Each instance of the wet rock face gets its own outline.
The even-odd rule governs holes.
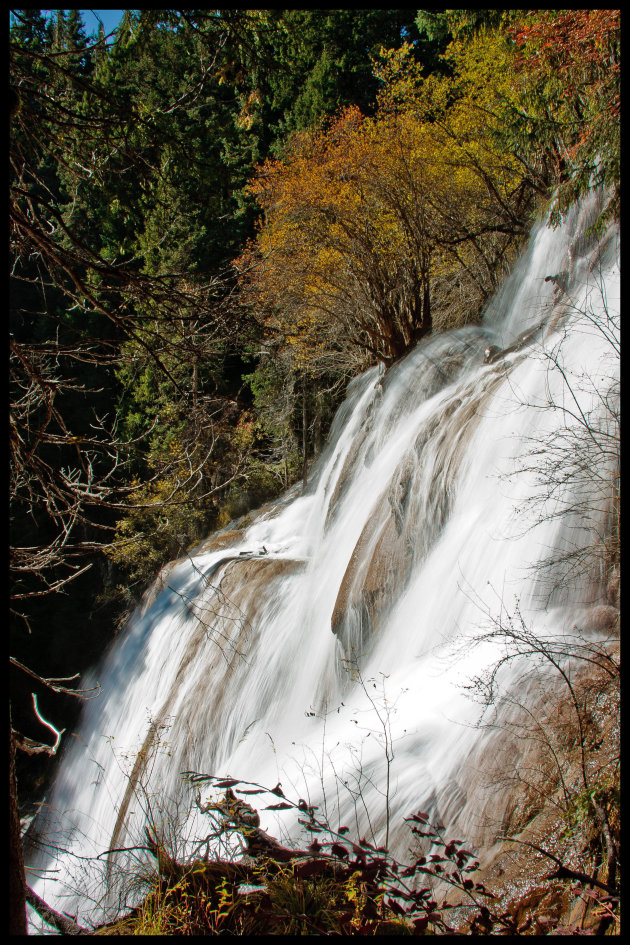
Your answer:
[[[397,422],[458,378],[468,364],[480,362],[486,345],[491,335],[480,326],[469,326],[446,336],[435,335],[388,369],[375,383],[373,399],[366,411],[359,434],[355,438],[336,479],[333,492],[329,499],[325,529],[330,528],[359,468],[363,465],[370,466],[379,448],[378,437],[376,443],[371,437],[382,403],[387,400],[388,411],[387,420],[388,427],[394,426]],[[409,363],[414,364],[414,370],[408,371]],[[436,426],[441,419],[436,418]],[[457,404],[450,409],[455,410]]]
[[[456,392],[440,409],[433,421],[426,424],[398,465],[387,489],[373,502],[372,511],[352,553],[340,585],[331,620],[331,628],[348,655],[353,647],[359,653],[381,628],[393,602],[397,599],[412,571],[429,552],[441,534],[450,516],[455,492],[454,486],[469,440],[476,428],[484,400],[503,379],[498,369],[496,374],[485,379],[484,386]]]
[[[245,529],[225,529],[212,535],[198,546],[194,550],[194,554],[217,551],[237,545],[243,538],[245,534]]]
[[[594,634],[599,637],[603,634],[612,632],[617,628],[620,615],[618,607],[605,604],[599,604],[579,608],[573,616],[573,630],[587,635]]]
[[[305,566],[305,562],[286,558],[267,557],[263,556],[237,557],[230,559],[220,580],[221,594],[243,608],[248,605],[248,619],[253,622],[255,615],[255,607],[252,615],[252,601],[262,603],[270,594],[274,582],[302,570]]]
[[[412,450],[402,460],[388,490],[378,498],[351,556],[340,585],[331,620],[331,630],[339,639],[348,654],[353,646],[359,651],[379,629],[389,608],[409,576],[414,557],[414,544],[410,534],[416,520],[417,509],[413,509],[413,498],[418,470],[417,456]]]
[[[164,565],[153,582],[144,593],[142,598],[140,610],[140,616],[144,616],[161,592],[166,588],[168,581],[170,575],[179,562],[178,560],[173,560]]]
[[[559,862],[568,869],[608,882],[606,845],[597,818],[586,800],[582,769],[583,749],[589,786],[596,798],[612,797],[618,788],[619,726],[618,720],[619,682],[604,659],[599,667],[583,658],[575,665],[571,683],[582,712],[583,747],[572,697],[566,687],[558,693],[548,681],[545,686],[536,681],[537,699],[529,692],[525,701],[529,711],[516,712],[507,705],[493,717],[494,734],[471,754],[458,776],[465,805],[472,813],[459,828],[473,849],[485,851],[473,880],[482,882],[493,895],[492,910],[513,920],[519,934],[602,934],[603,911],[586,891],[586,884],[556,875]],[[608,626],[613,608],[599,606],[582,609],[594,625],[605,619]],[[605,651],[618,665],[620,644],[611,640]],[[614,838],[619,827],[611,800],[609,823]],[[449,800],[440,794],[440,814]],[[450,902],[461,901],[451,890],[447,897]],[[457,931],[467,931],[464,915]]]
[[[383,501],[379,506],[385,514],[375,515],[371,518],[358,541],[341,583],[331,620],[331,631],[338,636],[346,652],[350,652],[352,647],[360,648],[377,625],[387,602],[392,600],[392,589],[400,579],[403,554],[400,539],[393,513]]]
[[[393,518],[397,534],[402,535],[405,527],[405,523],[413,496],[413,488],[417,462],[415,457],[409,454],[403,461],[388,493],[387,498]]]
[[[501,351],[500,347],[494,344],[486,346],[484,353],[484,363],[490,363],[494,361],[500,353]]]
[[[607,597],[610,604],[618,608],[620,601],[620,569],[616,565],[613,569],[607,585]]]

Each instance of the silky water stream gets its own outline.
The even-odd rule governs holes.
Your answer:
[[[86,685],[97,679],[104,692],[86,705],[79,730],[68,741],[56,779],[26,844],[31,884],[47,902],[85,922],[111,915],[130,894],[125,875],[141,853],[103,855],[104,851],[142,844],[147,809],[167,833],[176,824],[180,856],[209,831],[181,772],[195,771],[256,782],[317,805],[332,823],[383,842],[388,820],[390,849],[403,857],[410,838],[402,818],[419,808],[480,847],[491,844],[509,804],[509,787],[488,794],[482,775],[498,751],[468,685],[505,654],[505,641],[491,632],[517,618],[540,639],[589,625],[589,616],[605,602],[605,576],[593,547],[602,543],[618,468],[619,306],[618,234],[613,228],[598,242],[584,233],[599,204],[594,194],[557,231],[537,225],[522,258],[488,308],[483,323],[430,338],[385,373],[375,367],[351,383],[307,492],[259,515],[247,529],[219,532],[160,575],[145,602]],[[497,692],[527,699],[528,661],[508,660],[496,680]],[[262,810],[262,826],[275,836],[298,839],[297,817]],[[383,719],[394,758],[386,759]]]

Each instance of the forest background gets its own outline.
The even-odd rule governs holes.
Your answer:
[[[11,701],[21,799],[40,797],[55,762],[49,732],[73,725],[81,703],[63,691],[104,652],[161,566],[293,485],[303,488],[349,379],[377,361],[389,366],[428,333],[477,320],[515,258],[536,216],[551,212],[554,223],[589,186],[605,186],[610,197],[598,226],[619,213],[619,10],[515,11],[300,10],[125,11],[113,37],[88,37],[79,11],[14,10],[10,22],[11,163],[10,432],[11,454]]]

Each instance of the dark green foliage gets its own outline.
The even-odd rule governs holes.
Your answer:
[[[461,38],[468,36],[481,27],[497,28],[504,19],[507,11],[495,10],[473,9],[475,10],[422,10],[418,11],[415,21],[420,37],[439,44],[444,47],[439,51],[443,52],[445,47],[452,39]]]
[[[18,45],[30,50],[41,51],[50,43],[50,31],[45,18],[39,10],[28,9],[11,11],[11,39]]]
[[[346,105],[358,105],[366,114],[374,109],[379,83],[373,72],[372,61],[381,47],[399,47],[404,38],[412,42],[418,38],[412,10],[289,10],[272,12],[271,16],[283,41],[277,48],[278,68],[268,76],[270,120],[277,139],[274,150],[282,148],[282,135],[309,127],[334,114]]]

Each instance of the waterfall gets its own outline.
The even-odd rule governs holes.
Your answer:
[[[224,529],[165,570],[87,685],[98,678],[103,694],[86,704],[79,730],[68,742],[53,786],[34,828],[28,862],[43,871],[34,888],[52,905],[85,921],[116,909],[116,876],[133,867],[135,854],[95,858],[105,850],[140,845],[147,803],[164,826],[177,823],[180,855],[208,832],[180,773],[195,771],[256,782],[318,805],[334,827],[343,824],[382,843],[389,814],[391,849],[404,855],[407,836],[402,818],[420,807],[472,842],[490,844],[509,804],[507,796],[483,793],[483,776],[496,752],[496,734],[479,723],[483,708],[466,687],[505,654],[491,630],[515,618],[541,638],[570,632],[576,625],[596,636],[607,589],[598,549],[607,525],[617,465],[619,283],[618,234],[614,227],[597,241],[587,230],[602,203],[593,193],[556,230],[536,225],[522,257],[487,309],[482,323],[426,339],[385,373],[374,367],[352,382],[306,492],[261,512],[246,529]],[[527,659],[506,660],[495,680],[499,692],[527,697],[529,682]],[[261,811],[262,826],[276,836],[298,838],[299,826],[292,812]],[[388,760],[382,744],[385,724],[394,756]],[[100,883],[108,879],[113,889],[104,897]]]

